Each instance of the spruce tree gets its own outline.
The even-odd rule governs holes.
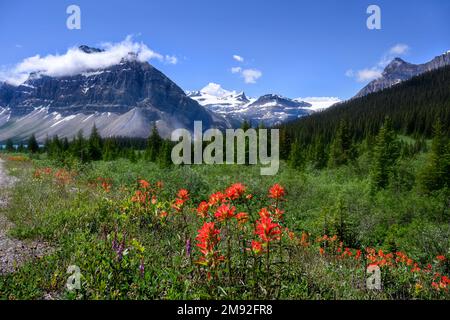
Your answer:
[[[424,168],[419,175],[419,179],[422,186],[426,191],[431,191],[438,190],[446,186],[449,187],[450,185],[450,145],[447,138],[444,133],[440,120],[438,118],[433,128],[433,137],[430,155]]]
[[[300,145],[297,141],[292,144],[288,160],[288,165],[292,168],[299,170],[303,169],[305,165],[305,158]]]
[[[6,142],[5,150],[8,152],[14,152],[15,150],[15,149],[12,139],[8,139]]]
[[[341,120],[340,124],[330,148],[330,155],[328,163],[330,167],[335,167],[347,164],[354,159],[354,150],[351,137],[348,128],[348,126],[345,120]]]
[[[38,152],[39,151],[39,147],[38,143],[34,134],[32,134],[29,139],[28,142],[28,151],[33,154]]]
[[[328,159],[326,150],[326,146],[324,142],[322,137],[318,137],[315,144],[314,143],[313,156],[313,165],[315,169],[322,169],[327,166]]]
[[[163,140],[157,159],[157,163],[158,163],[160,167],[165,168],[170,167],[173,163],[171,157],[172,145],[170,141],[168,140]]]
[[[99,133],[98,132],[96,125],[94,123],[88,142],[88,149],[89,159],[95,161],[101,160],[102,158],[102,139]]]
[[[386,188],[388,186],[390,178],[395,169],[396,162],[400,155],[400,147],[393,129],[391,120],[387,117],[384,123],[380,130],[378,136],[377,134],[373,155],[371,173],[371,182],[374,189]]]
[[[157,159],[161,148],[163,144],[163,140],[159,134],[157,129],[156,124],[154,124],[152,130],[152,131],[147,141],[147,147],[145,153],[145,159],[152,162],[156,162]]]

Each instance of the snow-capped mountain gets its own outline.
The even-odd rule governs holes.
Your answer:
[[[137,61],[131,53],[119,63],[103,69],[89,70],[80,74],[57,77],[40,74],[30,74],[28,80],[18,86],[6,83],[0,86],[0,142],[12,137],[17,140],[28,138],[31,134],[35,134],[38,140],[42,141],[48,136],[72,137],[80,130],[89,135],[94,123],[102,136],[114,136],[147,137],[155,123],[161,135],[168,137],[174,129],[181,128],[192,129],[195,120],[203,121],[203,128],[227,128],[232,125],[225,119],[211,112],[187,96],[183,90],[162,73],[147,62]],[[86,55],[100,54],[101,50],[84,46],[78,49]]]
[[[400,58],[396,58],[387,65],[379,78],[372,81],[366,86],[358,92],[355,98],[361,97],[371,93],[379,91],[390,87],[403,81],[408,80],[415,76],[422,74],[422,73],[440,68],[450,64],[450,50],[441,55],[424,64],[413,64],[405,61]]]
[[[291,99],[274,94],[270,94],[255,98],[249,97],[242,91],[227,90],[215,83],[210,83],[199,91],[191,91],[187,92],[188,96],[195,100],[208,109],[237,122],[248,121],[256,125],[262,123],[268,126],[274,125],[293,120],[311,113],[325,109],[336,103],[340,102],[340,99],[332,97],[315,97]]]
[[[249,98],[247,97],[244,92],[230,91],[222,88],[219,84],[214,83],[210,83],[202,89],[198,91],[188,91],[187,95],[198,102],[203,106],[214,112],[217,112],[222,114],[226,114],[229,112],[233,112],[237,110],[242,106],[251,103],[257,99]]]

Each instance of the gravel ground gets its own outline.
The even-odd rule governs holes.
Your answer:
[[[36,241],[23,241],[15,239],[8,235],[8,230],[10,230],[13,225],[2,212],[2,209],[7,206],[8,198],[8,188],[14,184],[16,180],[14,177],[8,176],[4,167],[4,160],[0,159],[0,275],[13,272],[22,264],[26,261],[35,258],[43,257],[50,250],[49,246],[42,242]]]

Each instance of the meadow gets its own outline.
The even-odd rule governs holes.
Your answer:
[[[10,233],[12,237],[45,241],[51,244],[53,251],[44,257],[30,261],[13,273],[0,276],[0,298],[5,299],[41,299],[46,296],[61,299],[448,299],[450,241],[448,190],[423,193],[414,181],[418,171],[423,167],[428,155],[424,152],[400,161],[397,177],[388,187],[375,192],[371,189],[368,176],[370,160],[366,153],[350,164],[334,168],[294,170],[282,162],[277,176],[261,176],[258,166],[232,165],[203,165],[162,167],[142,159],[87,162],[83,164],[77,161],[64,166],[44,155],[3,154],[9,174],[17,176],[18,181],[12,189],[8,207],[2,211],[15,225]],[[381,269],[381,289],[367,288],[367,268],[372,264]],[[68,266],[77,266],[81,272],[80,289],[67,290]]]

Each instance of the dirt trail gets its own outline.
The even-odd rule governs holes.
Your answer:
[[[37,257],[41,257],[48,252],[48,247],[46,244],[35,241],[30,242],[28,241],[21,241],[13,238],[8,235],[8,231],[14,226],[7,218],[2,211],[8,205],[8,190],[15,182],[17,179],[8,175],[4,166],[4,160],[0,159],[0,275],[13,272],[22,264],[28,260]]]

